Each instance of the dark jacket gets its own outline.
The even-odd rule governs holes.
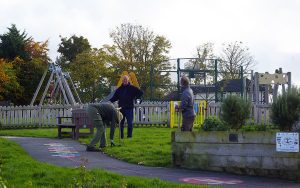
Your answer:
[[[116,110],[112,104],[108,103],[102,103],[98,104],[89,104],[94,107],[98,110],[98,111],[103,121],[108,126],[117,126],[120,120],[119,119],[117,110]]]
[[[182,116],[185,118],[192,117],[196,116],[196,114],[194,110],[194,97],[192,89],[189,87],[182,87],[183,93],[182,91],[181,102],[180,108],[182,109]]]
[[[129,84],[128,85],[124,85],[122,84],[115,92],[113,96],[110,100],[112,102],[118,101],[119,108],[120,107],[124,109],[129,109],[134,107],[134,100],[141,97],[143,94],[143,92],[138,88]]]

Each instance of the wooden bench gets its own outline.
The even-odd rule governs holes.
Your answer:
[[[85,110],[83,109],[75,109],[73,110],[72,111],[72,116],[70,117],[57,117],[58,134],[58,138],[62,138],[62,134],[64,133],[71,134],[72,139],[76,139],[77,140],[80,136],[93,135],[94,131],[94,129],[93,125],[89,119],[87,114]],[[89,129],[89,132],[84,132],[86,133],[80,132],[80,129]],[[71,133],[70,131],[66,131],[62,132],[62,129],[71,129]],[[71,123],[70,121],[63,120],[65,119],[71,119]]]

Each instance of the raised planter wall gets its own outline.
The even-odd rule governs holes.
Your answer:
[[[264,176],[277,177],[294,180],[300,180],[300,152],[276,152],[276,132],[225,132],[220,131],[212,132],[181,132],[177,131],[172,133],[172,160],[174,166],[192,169],[198,169],[216,171],[225,171],[239,174],[243,174]]]

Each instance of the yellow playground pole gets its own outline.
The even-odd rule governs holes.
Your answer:
[[[174,101],[170,101],[170,128],[173,128],[174,126],[174,120],[175,114]]]
[[[133,86],[134,85],[136,87],[140,88],[138,81],[134,72],[130,72],[129,74],[130,80]]]
[[[195,123],[199,124],[200,127],[203,124],[206,117],[206,106],[207,104],[205,100],[197,100],[195,102],[198,107],[198,113],[197,111],[196,116]],[[182,115],[179,113],[175,113],[175,105],[180,105],[180,101],[170,101],[170,107],[169,105],[170,111],[170,117],[169,115],[170,121],[170,128],[174,128],[175,122],[176,124],[175,120],[176,118],[176,121],[180,121],[179,115],[180,116]],[[179,126],[181,122],[177,122],[178,124]]]

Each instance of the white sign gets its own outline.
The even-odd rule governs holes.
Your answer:
[[[276,133],[276,151],[281,152],[299,152],[299,133],[291,133],[279,132],[281,133]]]

